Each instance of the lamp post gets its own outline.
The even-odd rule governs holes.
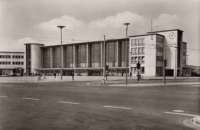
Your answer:
[[[62,71],[63,61],[62,54],[63,56],[62,51],[62,28],[66,27],[64,26],[56,26],[61,29],[61,80],[63,80],[62,75]]]
[[[126,56],[126,86],[127,84],[127,52],[129,52],[129,51],[125,49],[126,51],[125,50],[126,54],[125,58]],[[130,25],[130,23],[124,23],[125,26],[126,24],[126,45],[127,43],[127,37],[128,25]],[[127,45],[127,48],[125,44],[125,46],[127,49],[128,47]]]
[[[187,56],[186,61],[186,67],[187,65],[186,73],[188,79],[188,56],[190,55],[185,55]]]

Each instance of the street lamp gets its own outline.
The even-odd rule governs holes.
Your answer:
[[[187,65],[186,71],[187,79],[188,77],[188,56],[190,55],[186,55],[187,59],[186,57],[186,67]]]
[[[127,37],[128,25],[130,25],[130,23],[124,23],[124,26],[125,24],[127,28],[126,29],[126,45],[127,43]],[[127,53],[126,55],[126,86],[127,84]],[[130,52],[126,50],[125,52],[128,53],[126,52]],[[125,44],[125,46],[127,49],[128,47],[127,45],[127,48]]]
[[[64,26],[56,26],[61,29],[61,80],[63,80],[62,75],[62,67],[63,63],[62,52],[62,28],[66,27]]]

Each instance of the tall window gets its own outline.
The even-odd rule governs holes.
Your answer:
[[[138,54],[141,55],[142,53],[142,48],[138,48]]]
[[[135,55],[135,48],[131,48],[131,54],[134,55]]]
[[[146,48],[142,47],[142,54],[145,54],[145,49]]]

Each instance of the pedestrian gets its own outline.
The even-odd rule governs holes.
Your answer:
[[[74,73],[72,71],[72,79],[74,82]]]
[[[56,78],[56,73],[54,73],[54,78]]]
[[[122,77],[123,75],[123,70],[122,72]]]

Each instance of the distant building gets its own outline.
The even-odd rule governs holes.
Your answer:
[[[23,75],[24,69],[24,52],[8,52],[0,51],[0,75],[16,75],[20,76],[18,75]]]
[[[107,66],[109,66],[109,70],[107,71],[107,75],[114,76],[125,76],[126,68],[126,56],[127,60],[128,74],[136,75],[138,70],[137,71],[136,65],[138,62],[141,64],[140,73],[145,76],[163,76],[164,64],[164,60],[167,60],[167,64],[165,74],[168,76],[185,76],[190,73],[191,68],[186,65],[187,49],[187,43],[183,41],[183,31],[176,29],[167,30],[151,32],[146,33],[148,34],[129,36],[126,43],[126,38],[107,40],[105,42],[105,50],[104,47],[104,41],[94,41],[81,43],[65,44],[62,47],[62,55],[61,52],[61,45],[44,46],[44,44],[30,43],[25,44],[25,53],[26,61],[25,72],[29,75],[35,73],[44,73],[47,75],[60,74],[61,66],[61,62],[62,64],[63,75],[70,75],[73,73],[77,75],[98,76],[103,75],[104,60]],[[104,49],[105,51],[105,59],[104,56]],[[61,54],[63,58],[61,60]]]

